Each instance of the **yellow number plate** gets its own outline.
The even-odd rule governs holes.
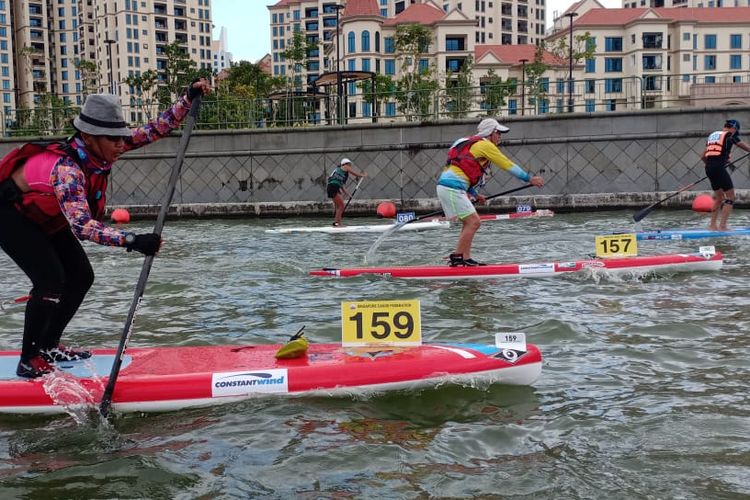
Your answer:
[[[610,257],[637,256],[637,240],[635,234],[615,234],[617,235],[595,236],[596,256],[605,258]]]
[[[420,308],[419,299],[412,300],[376,301],[353,302],[349,301],[342,302],[341,308],[342,314],[342,346],[364,346],[376,344],[382,345],[417,346],[422,344],[421,329]]]

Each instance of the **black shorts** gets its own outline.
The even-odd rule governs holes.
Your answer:
[[[330,199],[334,198],[339,194],[341,187],[341,186],[331,184],[327,184],[327,195]]]
[[[724,163],[713,162],[709,161],[706,165],[705,172],[711,184],[711,187],[714,191],[719,190],[727,191],[733,189],[733,183],[727,168]]]

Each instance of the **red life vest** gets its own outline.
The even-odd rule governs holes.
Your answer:
[[[84,173],[87,198],[93,219],[103,220],[106,202],[106,193],[109,171],[83,167],[76,160],[77,154],[72,146],[66,143],[28,143],[16,148],[0,160],[0,182],[10,177],[14,171],[34,156],[47,152],[63,157],[68,157],[74,160]],[[63,214],[56,196],[52,193],[32,190],[23,194],[20,202],[16,203],[16,208],[29,219],[38,224],[50,235],[70,226]]]
[[[470,152],[470,148],[477,142],[485,138],[478,136],[472,136],[450,148],[448,152],[447,164],[458,167],[469,179],[470,186],[476,186],[482,179],[486,172],[486,169],[481,164],[478,159],[473,156]]]

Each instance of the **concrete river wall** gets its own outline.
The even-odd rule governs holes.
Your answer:
[[[325,194],[326,177],[343,156],[351,159],[356,169],[369,173],[346,213],[373,215],[378,202],[391,199],[404,209],[433,210],[438,207],[435,197],[435,183],[445,159],[447,148],[456,138],[473,134],[478,119],[434,122],[302,128],[210,131],[194,131],[175,193],[173,214],[185,216],[287,216],[331,213],[331,205]],[[554,114],[544,116],[500,118],[512,130],[503,136],[501,150],[524,168],[544,176],[546,187],[521,191],[514,196],[493,199],[491,208],[509,208],[521,203],[559,210],[583,210],[631,207],[643,207],[705,176],[700,158],[708,133],[721,128],[725,118],[735,118],[749,128],[748,107],[692,108],[630,112]],[[108,198],[110,207],[128,207],[134,215],[155,216],[173,164],[180,136],[176,134],[125,156],[114,166]],[[739,159],[733,177],[742,207],[750,201],[750,158]],[[488,196],[523,184],[497,168],[484,189]],[[693,189],[671,199],[665,206],[688,206],[696,192],[710,192],[709,182],[704,180]],[[5,140],[0,145],[3,154],[20,142]],[[741,158],[745,152],[737,148],[732,154],[735,159]]]

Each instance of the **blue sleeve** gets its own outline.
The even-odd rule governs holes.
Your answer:
[[[531,178],[531,175],[525,171],[518,165],[514,164],[509,170],[510,173],[519,179],[525,182],[529,182]]]

